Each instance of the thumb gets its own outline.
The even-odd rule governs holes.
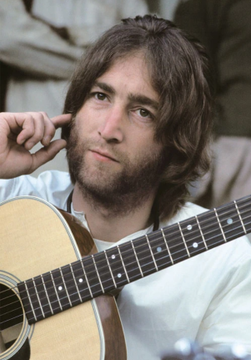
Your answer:
[[[58,140],[53,141],[46,147],[44,147],[40,149],[36,152],[32,154],[32,167],[31,172],[35,171],[38,168],[54,158],[60,151],[66,147],[66,141],[62,139],[58,139]]]

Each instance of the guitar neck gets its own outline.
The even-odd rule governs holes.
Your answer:
[[[30,324],[43,319],[118,288],[185,260],[251,232],[251,195],[203,213],[133,240],[111,248],[105,251],[94,254],[72,263],[25,281],[18,284],[19,291],[25,310],[27,318]]]

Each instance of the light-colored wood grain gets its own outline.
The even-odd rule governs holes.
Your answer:
[[[6,272],[22,281],[69,263],[78,259],[70,239],[71,235],[67,231],[68,227],[59,213],[40,201],[22,198],[17,200],[8,202],[0,206],[0,283],[1,281],[1,270],[6,276]],[[100,359],[101,349],[102,332],[98,326],[99,321],[93,310],[93,302],[88,302],[36,323],[34,331],[30,336],[31,360],[65,360],[72,359],[77,360],[84,359],[93,360]],[[0,359],[7,360],[4,352],[0,354]]]

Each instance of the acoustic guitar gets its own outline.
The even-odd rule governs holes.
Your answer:
[[[251,195],[156,231],[149,234],[110,248],[105,251],[97,252],[95,245],[89,233],[75,217],[38,198],[26,196],[22,196],[3,202],[0,207],[0,360],[58,360],[114,360],[126,360],[126,348],[118,310],[113,294],[125,285],[185,260],[251,232]]]

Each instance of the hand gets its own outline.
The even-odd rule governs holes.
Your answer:
[[[26,113],[0,113],[0,178],[12,178],[20,175],[32,173],[34,171],[40,166],[54,158],[59,151],[66,147],[66,141],[62,139],[51,141],[57,128],[67,125],[71,120],[71,114],[66,114],[57,116],[50,119],[45,112],[28,112]],[[39,141],[44,146],[36,152],[32,154],[30,151]]]

